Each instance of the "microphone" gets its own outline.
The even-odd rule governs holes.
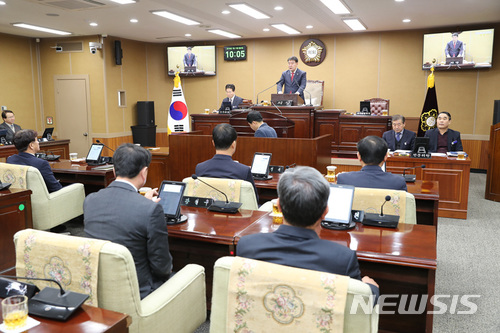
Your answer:
[[[279,112],[282,117],[283,115],[281,111],[276,104],[272,101],[271,102],[271,103]]]
[[[305,103],[305,105],[310,106],[312,106],[312,97],[311,93],[304,88],[303,91],[308,93],[310,98],[309,100],[309,104]],[[300,90],[300,87],[296,81],[292,81],[299,87]]]
[[[286,165],[285,168],[285,169],[294,168],[296,165],[296,163],[294,163],[290,165]]]
[[[383,204],[381,205],[381,209],[380,214],[372,213],[367,213],[365,212],[363,221],[362,222],[364,225],[384,227],[393,228],[397,228],[399,221],[399,215],[392,215],[386,214],[384,215],[383,211],[383,207],[385,203],[391,200],[391,196],[386,194]]]
[[[220,201],[214,200],[212,204],[208,209],[208,210],[217,212],[230,213],[237,213],[239,208],[243,205],[239,202],[229,202],[227,195],[225,193],[206,182],[199,178],[196,174],[192,174],[192,176],[191,176],[194,180],[198,180],[204,184],[223,194],[226,200],[224,203],[224,201]]]
[[[262,105],[259,102],[259,95],[264,92],[275,86],[281,82],[282,82],[281,78],[280,80],[276,82],[276,83],[265,89],[257,94],[257,100],[256,98],[257,104],[258,105]]]
[[[101,157],[102,161],[109,164],[113,164],[113,158],[111,157]],[[105,144],[103,143],[98,139],[96,139],[96,142],[103,145],[105,147],[114,152],[116,151],[114,150]]]
[[[29,301],[28,306],[29,314],[52,319],[66,321],[72,313],[74,313],[89,297],[89,295],[70,291],[65,291],[58,280],[52,279],[38,278],[4,275],[0,275],[0,285],[5,283],[10,286],[14,282],[6,279],[18,279],[32,281],[44,281],[56,283],[58,288],[47,287],[34,296]]]
[[[406,174],[406,170],[414,169],[419,168],[424,168],[427,166],[424,164],[421,165],[412,167],[410,167],[403,169],[403,176],[406,182],[415,182],[416,180],[416,175],[414,174]]]
[[[103,145],[105,147],[114,152],[116,151],[114,150],[105,144],[103,143],[98,139],[96,139],[96,142]]]

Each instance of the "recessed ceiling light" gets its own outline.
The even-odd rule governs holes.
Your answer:
[[[394,0],[397,2],[403,2],[405,0]]]
[[[407,23],[411,22],[411,19],[403,19],[402,22]]]
[[[131,21],[129,22],[134,23],[138,23],[138,20],[134,18],[129,20]]]
[[[330,9],[333,13],[338,15],[341,14],[347,14],[351,13],[351,12],[343,2],[339,0],[320,0],[324,5]]]
[[[18,27],[34,30],[50,33],[60,35],[72,35],[70,34],[72,33],[63,31],[47,28],[41,27],[33,25],[22,23],[14,23],[11,25]]]
[[[272,24],[271,26],[284,32],[288,34],[300,34],[301,32],[285,24]]]
[[[228,10],[223,10],[221,13],[225,15],[230,14],[230,11]]]
[[[366,30],[366,27],[357,19],[343,19],[343,22],[347,25],[354,31],[359,31]]]
[[[129,4],[136,3],[136,1],[134,0],[110,0],[113,2],[120,4]]]
[[[7,4],[3,1],[0,1],[0,5],[5,5]]]
[[[223,36],[230,38],[241,38],[241,36],[228,32],[223,30],[217,29],[213,29],[209,30],[206,31]]]
[[[271,30],[269,28],[265,28],[264,27],[263,31],[267,32]]]
[[[201,23],[172,13],[163,10],[161,11],[151,11],[151,13],[168,19],[181,23],[188,25],[197,25],[201,24]]]
[[[277,6],[273,8],[275,9],[273,10],[280,11],[284,9],[282,6]]]
[[[185,37],[191,37],[192,35],[188,33],[187,34],[186,32]]]
[[[258,10],[250,6],[245,3],[237,3],[233,4],[228,4],[230,7],[239,11],[256,19],[267,19],[271,17],[266,14],[265,14]]]
[[[314,27],[311,25],[307,25],[306,27],[307,29],[311,29]]]
[[[95,27],[99,25],[95,22],[90,22],[89,25]]]

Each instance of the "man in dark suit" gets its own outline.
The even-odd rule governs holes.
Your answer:
[[[460,135],[460,132],[449,129],[449,125],[451,124],[451,114],[445,111],[443,111],[438,114],[437,122],[437,128],[426,131],[425,137],[429,137],[429,151],[432,152],[444,153],[454,151],[463,151],[463,148]]]
[[[274,128],[270,127],[267,123],[263,122],[263,118],[259,111],[250,111],[247,115],[246,119],[249,125],[255,132],[253,137],[260,137],[277,138],[277,134]]]
[[[139,285],[141,299],[145,297],[163,284],[169,278],[172,271],[172,258],[169,252],[167,225],[162,206],[158,202],[156,187],[142,196],[137,191],[145,184],[151,159],[151,153],[143,148],[126,142],[117,148],[113,156],[116,179],[107,187],[87,196],[84,202],[84,230],[89,237],[108,240],[122,245],[128,248],[134,259]]]
[[[251,183],[254,187],[257,200],[258,202],[258,194],[254,182],[250,167],[233,161],[232,156],[234,154],[236,147],[237,131],[229,124],[223,123],[217,125],[213,130],[212,135],[216,153],[212,159],[199,163],[196,167],[195,172],[197,176],[202,177],[224,178],[245,180]]]
[[[192,47],[187,47],[187,53],[185,54],[183,59],[184,67],[190,66],[197,66],[197,62],[196,57],[194,53],[192,53]]]
[[[35,157],[35,154],[40,151],[39,143],[37,139],[37,132],[30,129],[21,130],[14,135],[13,143],[18,151],[18,154],[7,157],[7,163],[14,164],[31,166],[37,168],[40,172],[43,178],[49,192],[55,192],[63,187],[55,177],[49,164],[46,160]]]
[[[230,102],[231,104],[231,109],[237,109],[242,102],[244,102],[242,98],[235,95],[235,85],[233,84],[226,84],[225,89],[227,97],[223,99],[223,100],[219,109],[219,111],[223,111],[224,107],[223,103],[226,102]]]
[[[294,93],[298,94],[304,100],[304,90],[307,83],[306,72],[302,71],[297,68],[298,64],[298,57],[293,56],[288,59],[288,70],[283,72],[279,81],[277,85],[277,93]]]
[[[15,133],[21,130],[21,128],[19,125],[15,124],[15,116],[12,110],[5,110],[3,111],[2,112],[2,116],[3,122],[4,123],[0,124],[0,129],[5,129],[7,132],[5,139],[9,142],[12,142]]]
[[[288,170],[281,176],[278,185],[278,206],[283,214],[283,223],[274,233],[260,233],[242,237],[237,243],[237,255],[243,257],[289,266],[349,276],[369,284],[373,294],[378,297],[379,291],[378,286],[374,280],[366,276],[361,279],[360,269],[355,252],[347,247],[327,240],[320,239],[321,222],[328,212],[329,185],[325,178],[316,170],[310,167],[297,167]]]
[[[455,32],[455,33],[452,34],[452,39],[451,41],[447,43],[445,50],[446,57],[463,57],[464,50],[463,43],[457,39],[459,34]]]
[[[405,117],[401,115],[394,115],[392,118],[392,130],[384,132],[382,137],[387,143],[388,147],[391,151],[398,150],[412,150],[413,148],[416,135],[413,131],[405,130]]]
[[[340,173],[337,177],[337,183],[340,184],[352,185],[356,187],[402,190],[407,191],[407,186],[404,178],[400,175],[395,175],[385,172],[381,169],[387,158],[387,144],[382,138],[375,136],[368,136],[357,142],[357,155],[362,167],[361,171],[354,172]]]

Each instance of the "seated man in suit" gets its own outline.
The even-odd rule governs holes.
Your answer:
[[[14,135],[13,142],[19,153],[8,157],[6,162],[11,164],[26,165],[37,168],[40,172],[43,178],[49,192],[55,192],[63,187],[55,177],[49,163],[45,160],[35,157],[35,154],[41,150],[37,138],[37,132],[30,129],[21,130]]]
[[[395,175],[385,172],[381,169],[387,158],[387,144],[382,138],[375,136],[368,136],[357,142],[357,155],[362,167],[361,171],[354,172],[340,173],[337,177],[337,183],[340,184],[352,185],[356,187],[402,190],[407,191],[407,186],[404,178],[400,175]]]
[[[232,156],[234,154],[236,147],[237,131],[229,124],[223,123],[217,125],[213,130],[212,135],[216,153],[212,159],[199,163],[196,167],[195,172],[198,177],[227,178],[232,179],[240,179],[250,182],[254,187],[257,200],[258,202],[258,194],[254,182],[250,167],[233,161]]]
[[[392,130],[384,132],[382,137],[387,143],[388,147],[391,151],[400,150],[412,150],[413,148],[416,135],[413,131],[405,130],[405,117],[401,115],[394,115],[392,118]]]
[[[275,231],[271,233],[259,233],[242,237],[237,243],[237,255],[243,257],[284,265],[348,276],[368,283],[376,298],[379,294],[378,284],[372,279],[366,276],[361,279],[359,266],[355,251],[334,242],[320,239],[321,222],[328,212],[328,201],[330,190],[328,182],[317,170],[311,167],[297,167],[287,170],[280,178],[278,184],[278,206],[283,215],[283,224]]]
[[[264,122],[263,123],[263,118],[259,111],[250,111],[247,115],[247,121],[249,125],[255,132],[253,137],[260,137],[277,138],[277,134],[275,130]]]
[[[244,102],[242,98],[235,95],[235,85],[233,84],[227,84],[225,87],[226,96],[228,97],[224,98],[218,111],[223,111],[224,108],[223,103],[226,102],[230,102],[231,104],[231,110],[233,109],[237,109],[242,102]]]
[[[304,90],[307,83],[306,72],[302,71],[297,68],[298,64],[298,58],[294,56],[287,59],[288,65],[288,70],[283,72],[279,81],[278,80],[277,89],[278,94],[284,93],[289,94],[295,93],[299,95],[304,100]]]
[[[95,193],[89,194],[84,201],[84,230],[88,237],[109,240],[127,247],[131,253],[135,263],[139,286],[141,300],[163,284],[170,276],[172,272],[172,258],[169,252],[167,225],[163,209],[158,202],[156,187],[143,196],[137,192],[145,184],[151,159],[151,153],[143,148],[126,142],[117,148],[113,156],[116,179],[107,187]]]
[[[0,124],[0,129],[5,129],[7,132],[6,137],[5,137],[8,142],[13,142],[13,138],[15,133],[21,130],[21,128],[19,125],[15,124],[15,116],[12,110],[5,110],[3,111],[2,112],[2,116],[3,122],[4,123]]]
[[[429,137],[429,151],[432,152],[445,153],[451,151],[463,151],[463,148],[460,135],[460,132],[448,128],[451,123],[451,114],[447,112],[443,111],[439,113],[437,119],[437,127],[427,131],[426,130],[425,137]]]

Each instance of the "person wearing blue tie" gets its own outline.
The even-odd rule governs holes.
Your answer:
[[[405,129],[405,117],[401,115],[394,115],[392,118],[392,130],[384,132],[382,137],[387,143],[388,147],[391,151],[398,150],[412,150],[414,145],[416,134],[413,132]]]
[[[297,68],[298,64],[298,58],[294,56],[287,59],[288,65],[288,70],[283,72],[279,81],[277,85],[277,93],[279,94],[283,93],[290,94],[298,94],[304,100],[304,90],[306,87],[307,82],[306,73]]]

